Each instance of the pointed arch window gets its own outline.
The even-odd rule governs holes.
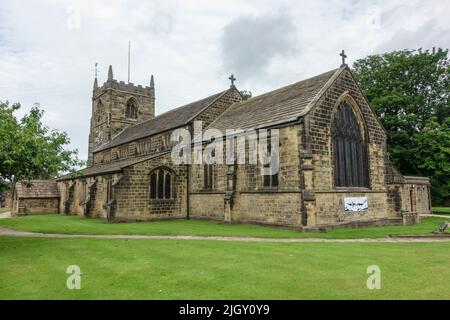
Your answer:
[[[344,101],[338,105],[332,125],[333,160],[334,164],[334,181],[335,187],[369,187],[368,170],[367,147],[365,136],[363,135],[356,115],[349,103]]]
[[[170,200],[174,198],[174,194],[173,190],[174,184],[174,174],[169,170],[165,168],[157,168],[151,172],[150,177],[150,200]]]
[[[131,119],[137,119],[137,115],[138,111],[137,104],[136,100],[134,98],[130,98],[127,103],[126,106],[126,118]]]

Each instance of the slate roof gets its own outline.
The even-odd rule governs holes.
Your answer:
[[[229,91],[226,90],[208,97],[171,110],[145,122],[129,127],[120,132],[117,136],[114,137],[112,141],[97,148],[94,152],[96,152],[120,145],[132,141],[159,133],[182,126],[187,124],[200,113],[207,108],[214,102],[227,92]]]
[[[120,172],[122,169],[144,161],[149,160],[155,157],[159,156],[168,152],[168,151],[137,157],[130,158],[118,161],[116,161],[104,164],[97,165],[85,168],[79,171],[77,175],[68,174],[60,177],[55,180],[59,181],[68,180],[74,179],[74,177],[86,177],[93,176],[101,174],[106,174]]]
[[[292,84],[233,105],[214,121],[209,127],[225,132],[226,129],[254,129],[271,126],[271,125],[293,121],[306,114],[323,93],[333,82],[345,68],[339,68],[305,80]]]
[[[28,187],[25,182],[17,182],[15,188],[18,198],[58,198],[60,197],[56,181],[54,180],[33,180],[29,182],[32,184]]]

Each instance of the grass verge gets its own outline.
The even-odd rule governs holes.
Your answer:
[[[449,243],[422,244],[418,243],[347,243],[343,244],[317,243],[288,244],[284,243],[255,243],[133,239],[57,239],[0,237],[0,299],[450,299],[450,287],[447,281],[441,281],[450,277]],[[79,265],[82,273],[80,290],[68,290],[66,286],[67,277],[66,270],[69,265]],[[367,269],[371,264],[381,267],[381,290],[367,290],[366,283],[368,278]]]
[[[247,237],[278,238],[318,238],[341,239],[370,238],[381,238],[389,235],[422,234],[429,234],[438,229],[443,220],[442,218],[423,218],[420,224],[411,226],[392,226],[355,229],[338,229],[323,233],[306,233],[278,228],[253,225],[237,224],[227,224],[215,221],[197,220],[175,220],[133,223],[110,224],[98,219],[87,219],[77,216],[47,215],[38,215],[7,219],[0,219],[0,226],[16,230],[46,233],[75,234],[145,235],[169,235]]]

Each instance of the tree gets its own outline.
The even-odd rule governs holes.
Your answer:
[[[436,117],[432,117],[426,124],[421,133],[414,136],[414,140],[416,145],[415,150],[414,159],[422,173],[431,177],[432,191],[435,203],[443,202],[444,206],[450,206],[450,117],[447,117],[442,124],[439,124]]]
[[[436,171],[432,170],[430,165],[424,165],[431,160],[429,152],[423,152],[422,148],[431,149],[430,145],[423,144],[430,138],[431,132],[437,136],[439,135],[434,131],[430,131],[430,125],[437,130],[449,130],[445,125],[450,114],[450,61],[448,57],[448,50],[439,49],[435,50],[408,50],[396,51],[379,55],[372,55],[355,62],[353,66],[353,71],[364,93],[386,129],[388,137],[388,150],[393,161],[404,174],[426,175],[430,176],[433,183],[434,198],[438,203],[444,199],[446,192],[439,189],[447,184],[442,175]],[[440,153],[434,160],[445,158],[445,154],[440,154],[446,149],[433,146],[433,150]],[[449,161],[440,164],[445,167],[450,165]],[[438,141],[439,146],[444,146]]]
[[[240,91],[240,92],[244,100],[244,101],[246,100],[250,100],[248,99],[252,98],[252,93],[251,91],[244,90]]]
[[[64,148],[70,141],[66,133],[55,130],[51,130],[41,122],[44,112],[38,105],[33,106],[29,113],[19,120],[14,113],[21,108],[19,103],[12,104],[0,102],[0,191],[7,189],[9,185],[14,186],[15,182],[20,181],[29,181],[33,179],[46,179],[53,178],[65,172],[72,172],[78,167],[84,165],[84,162],[78,159],[78,150],[67,150]]]

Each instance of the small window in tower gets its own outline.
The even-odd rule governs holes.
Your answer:
[[[137,119],[137,114],[138,110],[137,108],[137,104],[134,98],[130,98],[132,99],[129,99],[126,105],[126,118],[131,119]]]

